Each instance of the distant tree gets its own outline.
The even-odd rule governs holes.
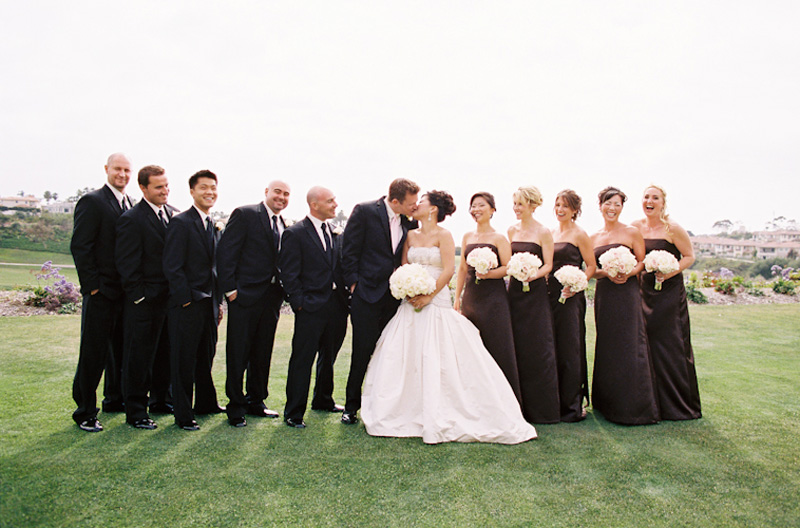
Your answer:
[[[24,191],[21,190],[17,192],[17,196],[21,196],[21,197],[25,196],[25,195]]]
[[[53,199],[52,196],[51,192],[49,190],[45,190],[43,194],[43,199],[48,203]]]
[[[82,189],[78,189],[74,195],[67,198],[68,203],[69,202],[76,202],[84,195],[94,190],[94,188],[85,187]]]
[[[798,230],[798,225],[797,221],[793,219],[789,219],[781,215],[771,220],[766,223],[766,229],[771,231],[788,230]]]
[[[733,222],[727,219],[716,221],[711,228],[722,233],[727,234],[733,225]]]
[[[348,218],[348,216],[344,214],[344,213],[341,209],[337,214],[335,218],[331,220],[331,223],[335,225],[336,226],[344,228],[347,222]]]
[[[53,201],[57,201],[58,197],[58,193],[52,193],[51,197]]]

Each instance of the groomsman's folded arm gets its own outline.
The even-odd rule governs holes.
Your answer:
[[[169,223],[167,230],[163,256],[163,270],[169,284],[170,291],[170,295],[176,300],[178,305],[185,306],[192,302],[191,290],[184,269],[187,247],[188,237],[184,225],[174,220]]]
[[[358,280],[358,268],[365,241],[366,229],[364,215],[362,208],[360,204],[355,206],[345,227],[343,238],[342,265],[345,283],[352,292]]]
[[[220,289],[231,302],[237,296],[236,271],[247,236],[248,225],[244,220],[242,210],[237,208],[232,213],[221,236],[217,250],[217,270]]]
[[[302,309],[303,291],[303,287],[300,277],[302,266],[302,253],[299,241],[296,234],[289,230],[285,230],[281,238],[281,247],[278,260],[279,276],[282,286],[294,311],[296,312]]]

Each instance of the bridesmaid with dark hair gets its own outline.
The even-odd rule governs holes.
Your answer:
[[[554,212],[560,226],[552,230],[554,245],[553,270],[548,279],[548,290],[553,320],[560,400],[561,422],[576,422],[585,419],[584,401],[588,404],[589,398],[586,348],[586,299],[583,291],[573,293],[567,286],[562,286],[554,276],[555,272],[564,266],[570,265],[581,268],[585,262],[584,272],[588,279],[595,275],[596,263],[591,240],[586,232],[575,223],[581,212],[582,199],[575,191],[567,189],[562,191],[556,196]],[[566,300],[562,303],[558,301],[560,297]]]
[[[462,251],[458,271],[455,295],[454,308],[465,316],[478,328],[485,347],[493,357],[508,380],[518,400],[522,401],[511,324],[511,319],[504,278],[506,274],[506,266],[511,255],[511,248],[508,240],[491,226],[490,220],[496,210],[494,196],[487,192],[479,192],[472,196],[470,202],[470,214],[477,223],[476,230],[465,234],[462,241]],[[490,270],[485,274],[476,273],[475,269],[467,264],[467,257],[471,251],[480,247],[488,247],[497,255],[498,267]]]
[[[549,230],[533,218],[533,213],[542,202],[541,192],[535,187],[519,187],[513,195],[513,209],[520,223],[511,226],[508,231],[512,254],[526,252],[538,257],[543,265],[528,279],[529,291],[523,291],[523,283],[513,277],[510,278],[508,296],[521,392],[523,417],[530,423],[556,423],[560,421],[559,391],[552,318],[548,299],[546,277],[552,268],[553,258],[553,239]]]
[[[691,339],[688,306],[682,271],[690,267],[695,259],[689,235],[681,226],[671,220],[666,212],[666,192],[660,187],[651,184],[644,192],[642,202],[645,218],[632,222],[644,238],[646,253],[659,249],[669,252],[678,260],[679,270],[668,274],[646,272],[642,274],[641,289],[649,343],[656,381],[656,388],[662,420],[683,420],[701,418],[701,407]],[[656,280],[662,284],[660,290],[655,289]]]
[[[636,257],[637,264],[630,273],[611,276],[601,268],[596,273],[597,280],[594,307],[597,337],[596,341],[592,393],[592,404],[608,421],[628,425],[652,424],[659,421],[660,416],[655,392],[653,368],[648,343],[639,285],[637,278],[642,269],[645,252],[644,239],[637,228],[618,222],[626,197],[624,193],[615,187],[607,187],[599,193],[600,208],[605,227],[591,236],[596,259],[609,249],[621,246],[627,247]]]

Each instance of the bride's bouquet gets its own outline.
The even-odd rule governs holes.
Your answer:
[[[527,282],[528,277],[536,273],[541,266],[542,262],[539,257],[528,252],[521,252],[513,254],[507,265],[507,275],[516,279],[523,283],[522,292],[530,292],[529,282]]]
[[[624,246],[620,246],[610,249],[603,253],[598,259],[601,269],[605,271],[610,277],[615,277],[619,274],[627,275],[636,267],[637,263],[636,258],[628,248]]]
[[[498,267],[498,262],[497,255],[488,247],[483,246],[473,249],[466,258],[466,263],[476,269],[476,273],[485,274],[491,269]],[[476,285],[480,279],[476,278]]]
[[[554,273],[554,277],[559,281],[563,287],[568,287],[572,292],[577,293],[586,289],[588,282],[586,275],[579,267],[572,265],[568,265],[560,268]],[[561,304],[565,304],[566,300],[562,292],[558,300]]]
[[[393,272],[389,280],[390,290],[393,297],[399,300],[409,297],[414,297],[418,295],[426,295],[432,293],[436,287],[436,281],[420,264],[410,263],[401,266]]]
[[[663,274],[668,274],[679,270],[679,264],[677,258],[671,253],[664,250],[653,250],[646,255],[644,261],[645,268],[647,272],[659,272]],[[654,288],[656,290],[662,290],[662,282],[656,277]]]

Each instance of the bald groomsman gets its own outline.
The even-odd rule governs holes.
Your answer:
[[[284,181],[275,180],[266,187],[264,202],[240,207],[233,211],[221,238],[218,250],[218,267],[220,288],[228,301],[228,319],[226,352],[227,362],[226,392],[229,398],[227,409],[229,425],[236,427],[246,427],[245,414],[258,417],[277,418],[279,413],[267,408],[265,401],[268,395],[268,380],[275,333],[284,296],[284,292],[278,279],[278,255],[280,238],[286,226],[280,212],[289,204],[290,188]],[[246,393],[243,379],[247,372]]]
[[[108,180],[104,186],[81,197],[75,207],[73,235],[70,246],[78,274],[83,297],[79,359],[73,386],[73,397],[77,405],[72,417],[82,431],[97,432],[104,430],[97,417],[96,391],[105,368],[103,412],[120,412],[124,409],[121,382],[121,366],[123,354],[123,325],[122,320],[123,292],[115,262],[116,222],[122,213],[134,205],[124,191],[131,177],[131,162],[122,152],[110,155],[104,167]]]
[[[346,334],[348,305],[348,297],[341,266],[341,237],[332,230],[328,221],[335,217],[337,205],[334,194],[324,187],[313,187],[308,192],[309,215],[300,222],[288,228],[282,236],[279,263],[281,281],[295,313],[295,322],[286,388],[287,400],[283,419],[289,427],[306,428],[303,418],[307,405],[311,371],[315,356],[317,360],[315,387],[311,405],[314,410],[340,413],[345,409],[333,400],[333,365]]]

